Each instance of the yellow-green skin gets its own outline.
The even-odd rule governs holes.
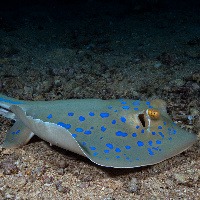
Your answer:
[[[154,100],[149,102],[134,100],[109,100],[87,99],[76,99],[53,101],[34,101],[19,101],[0,94],[0,114],[10,118],[16,119],[16,122],[9,132],[2,146],[6,148],[17,147],[21,146],[27,143],[34,134],[53,144],[87,157],[92,161],[103,166],[125,168],[136,167],[155,164],[173,156],[183,151],[196,142],[197,136],[182,129],[173,123],[166,111],[166,103],[161,100]],[[159,114],[155,117],[148,113],[152,110]]]

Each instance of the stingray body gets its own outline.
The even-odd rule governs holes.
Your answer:
[[[155,100],[148,102],[136,100],[125,100],[127,99],[113,100],[83,99],[75,99],[51,101],[22,101],[0,95],[0,115],[17,120],[8,133],[2,147],[6,148],[19,147],[24,145],[30,140],[33,135],[36,135],[52,144],[87,157],[93,162],[103,166],[125,168],[136,167],[155,164],[173,156],[183,151],[192,145],[197,140],[197,136],[182,129],[173,122],[166,111],[166,103],[161,100]]]

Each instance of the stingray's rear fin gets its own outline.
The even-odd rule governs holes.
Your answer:
[[[20,147],[26,144],[32,137],[34,135],[30,129],[24,125],[24,123],[19,119],[17,119],[13,126],[11,128],[8,132],[6,136],[5,140],[1,146],[1,147],[6,148],[15,148]]]

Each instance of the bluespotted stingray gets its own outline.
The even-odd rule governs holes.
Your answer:
[[[126,99],[114,100],[84,99],[75,99],[51,101],[25,101],[13,99],[0,94],[0,114],[16,121],[9,131],[2,145],[3,148],[14,148],[23,146],[35,135],[50,143],[51,144],[87,157],[93,162],[99,165],[103,166],[119,168],[130,168],[155,164],[171,157],[185,150],[197,141],[197,136],[182,129],[175,124],[167,113],[166,108],[166,103],[161,100],[143,101]]]

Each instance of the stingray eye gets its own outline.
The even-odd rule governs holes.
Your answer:
[[[160,117],[160,112],[158,110],[152,109],[148,109],[148,114],[150,118],[150,119],[155,120],[159,119]]]

